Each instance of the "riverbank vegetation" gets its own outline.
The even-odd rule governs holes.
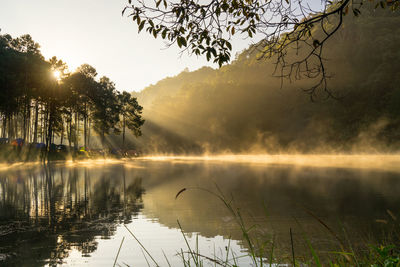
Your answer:
[[[41,152],[60,152],[64,153],[68,151],[75,155],[77,151],[87,152],[92,148],[97,148],[96,153],[104,153],[103,149],[109,150],[116,148],[126,150],[125,143],[125,135],[128,128],[136,137],[141,135],[140,129],[144,122],[141,115],[142,109],[136,98],[127,93],[117,91],[114,83],[106,76],[98,78],[96,69],[88,64],[83,64],[74,72],[69,72],[66,63],[55,57],[45,60],[41,53],[39,44],[34,41],[30,35],[23,35],[15,39],[6,33],[0,36],[0,88],[2,96],[0,100],[0,129],[2,154],[8,154],[9,145],[13,146],[15,151],[25,150],[27,159],[34,159],[33,154],[44,154]],[[107,138],[108,134],[119,135],[122,133],[122,140],[117,143],[111,144]]]

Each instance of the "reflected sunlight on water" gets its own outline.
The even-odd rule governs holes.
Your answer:
[[[287,155],[283,154],[279,155],[244,155],[234,155],[190,156],[148,156],[138,158],[141,160],[164,161],[182,161],[186,163],[203,161],[208,162],[248,163],[253,164],[282,164],[303,166],[320,167],[347,168],[384,169],[382,170],[400,171],[400,155],[396,154],[382,154],[370,155],[372,154],[360,155],[336,154],[337,155],[324,154],[302,155],[301,154]]]

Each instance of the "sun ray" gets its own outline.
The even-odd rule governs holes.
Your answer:
[[[53,75],[56,80],[60,80],[61,76],[61,72],[57,70],[55,70],[54,72],[53,70]]]

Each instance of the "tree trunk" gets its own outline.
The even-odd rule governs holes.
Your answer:
[[[3,119],[2,134],[2,138],[6,138],[6,134],[7,122],[7,116],[3,115]]]
[[[84,117],[84,144],[85,150],[86,152],[87,144],[87,105],[85,101]]]
[[[51,144],[52,130],[52,123],[53,119],[52,112],[51,108],[52,110],[51,104],[47,111],[47,114],[48,128],[46,140],[46,147],[48,150]]]
[[[13,115],[13,139],[19,138],[18,137],[18,119],[17,114],[15,115]]]
[[[27,116],[26,129],[26,133],[24,139],[28,144],[29,142],[30,144],[30,132],[31,116],[31,108],[30,101],[28,105]],[[25,140],[26,137],[27,140]]]
[[[23,120],[22,133],[22,137],[24,141],[26,140],[27,126],[27,104],[25,103],[23,114]]]
[[[104,130],[102,130],[101,135],[101,141],[102,147],[104,150],[105,146],[105,134]]]
[[[76,111],[75,116],[75,131],[74,146],[75,150],[79,149],[78,148],[78,125],[79,127],[78,122],[78,114]]]
[[[88,127],[88,143],[87,141],[88,148],[90,146],[90,142],[91,132],[91,121],[89,118]]]
[[[69,148],[71,151],[72,143],[71,145],[72,141],[72,107],[70,108],[69,121],[69,131],[68,136]]]
[[[12,118],[11,114],[9,115],[8,116],[8,134],[9,144],[12,140],[13,135],[12,137],[13,132],[12,134],[13,129],[12,124]]]
[[[87,144],[87,118],[85,114],[84,119],[84,144],[85,150],[86,152]]]
[[[38,100],[36,100],[35,107],[35,117],[34,128],[33,143],[36,143],[37,141],[38,125],[38,121],[39,107]]]
[[[61,145],[63,145],[64,133],[64,121],[62,117],[62,123],[61,121],[62,127],[61,136],[60,137],[60,141]]]
[[[125,115],[123,115],[123,138],[122,143],[122,147],[125,151],[125,134],[126,120]]]

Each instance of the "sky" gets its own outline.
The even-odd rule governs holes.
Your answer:
[[[178,46],[174,46],[167,49],[163,40],[159,38],[155,39],[147,33],[138,34],[136,24],[127,17],[123,17],[121,13],[128,0],[37,0],[33,1],[19,0],[0,0],[0,22],[1,34],[11,34],[14,38],[24,34],[30,34],[34,40],[40,44],[42,53],[46,59],[56,56],[67,63],[71,71],[75,70],[79,65],[86,63],[95,67],[100,76],[107,76],[116,83],[116,88],[120,91],[140,91],[150,84],[154,84],[165,77],[177,75],[186,68],[192,71],[206,65],[217,69],[217,64],[208,63],[204,57],[190,56],[186,54],[180,55]],[[250,40],[239,39],[233,42],[233,55],[249,46]]]

